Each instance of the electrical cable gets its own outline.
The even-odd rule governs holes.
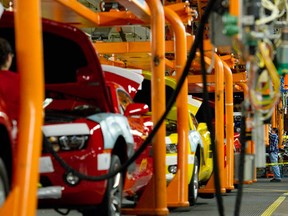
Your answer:
[[[89,176],[79,172],[67,164],[52,148],[48,139],[44,136],[43,141],[44,139],[44,146],[48,149],[59,164],[66,170],[72,173],[82,179],[92,181],[100,181],[105,180],[114,176],[119,172],[121,172],[127,169],[129,165],[133,163],[141,154],[151,142],[153,138],[164,121],[170,110],[174,104],[174,100],[175,101],[188,74],[191,64],[196,54],[197,49],[201,41],[204,30],[205,24],[207,22],[209,15],[213,8],[214,4],[214,0],[209,0],[208,4],[202,17],[200,21],[199,27],[196,33],[195,39],[189,54],[183,73],[180,78],[177,85],[175,90],[172,95],[168,103],[165,111],[159,120],[155,125],[143,143],[127,161],[120,167],[116,170],[103,175],[97,176]]]
[[[167,105],[166,109],[164,113],[156,124],[151,132],[140,147],[135,152],[121,167],[113,172],[108,173],[100,176],[89,176],[79,172],[68,165],[52,148],[47,138],[44,135],[44,144],[50,151],[53,156],[58,162],[66,171],[71,172],[76,175],[80,178],[85,180],[94,181],[98,181],[105,180],[114,176],[119,172],[121,172],[127,169],[129,165],[135,161],[151,142],[156,133],[164,121],[169,112],[173,105],[189,72],[190,66],[192,62],[195,57],[198,46],[201,44],[200,49],[202,49],[202,54],[203,54],[203,34],[205,25],[213,8],[215,1],[213,0],[209,0],[209,1],[202,17],[201,18],[198,30],[196,33],[195,40],[191,48],[185,67],[176,87]],[[215,143],[213,146],[214,140],[214,135],[212,125],[210,120],[207,124],[209,130],[212,136],[211,142],[213,150],[213,159],[214,179],[216,191],[216,195],[219,214],[222,216],[224,215],[224,211],[222,198],[220,193],[220,184],[219,173],[217,165],[217,157]],[[206,83],[204,55],[201,56],[201,64],[203,79]],[[204,103],[208,108],[207,91],[204,87]]]
[[[263,7],[271,11],[271,15],[260,19],[261,20],[256,20],[255,25],[262,25],[272,21],[278,18],[279,14],[279,11],[277,5],[273,4],[271,1],[267,0],[262,0],[262,2],[261,2]]]
[[[211,144],[211,148],[213,156],[213,165],[214,179],[214,183],[216,190],[216,198],[218,206],[219,215],[223,216],[224,214],[223,200],[222,199],[220,187],[220,179],[219,174],[218,159],[216,146],[215,141],[214,129],[213,128],[211,118],[212,120],[210,108],[208,110],[209,104],[208,105],[209,98],[207,88],[207,72],[205,66],[204,52],[203,43],[203,37],[202,39],[199,46],[200,54],[202,76],[203,88],[203,98],[204,98],[203,102],[204,111],[207,115],[205,115],[205,119],[207,123],[208,129],[210,132]],[[212,52],[212,58],[216,58],[214,56],[214,52]]]
[[[249,93],[252,107],[256,110],[259,110],[263,114],[262,118],[265,120],[271,117],[272,113],[273,113],[274,107],[278,102],[281,95],[280,90],[280,78],[276,68],[271,59],[271,49],[267,49],[267,46],[270,47],[272,46],[266,42],[259,42],[258,45],[259,50],[258,57],[258,66],[260,71],[256,71],[255,67],[253,67],[253,62],[256,65],[254,58],[250,58],[251,66],[249,70],[250,79],[249,84],[250,89]],[[262,83],[264,79],[258,79],[265,71],[268,75],[264,80],[266,83],[264,86]],[[269,75],[269,79],[268,76]]]

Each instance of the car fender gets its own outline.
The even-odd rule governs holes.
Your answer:
[[[104,142],[104,149],[112,149],[114,146],[119,136],[122,136],[125,140],[127,144],[128,150],[127,154],[130,156],[134,153],[134,140],[130,130],[130,127],[128,121],[126,117],[120,114],[106,113],[97,113],[99,114],[92,115],[88,117],[89,120],[94,121],[100,124],[102,130]]]
[[[188,134],[188,138],[190,146],[191,152],[196,152],[198,146],[199,144],[202,150],[204,147],[201,137],[201,136],[198,131],[194,130],[190,130]]]

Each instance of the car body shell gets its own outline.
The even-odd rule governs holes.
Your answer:
[[[194,115],[196,114],[201,104],[201,102],[190,97],[188,100],[188,116],[189,124],[188,141],[187,145],[188,149],[188,184],[191,181],[193,172],[194,164],[194,157],[197,156],[200,163],[199,178],[200,184],[201,182],[204,184],[208,181],[211,176],[213,170],[212,157],[211,147],[210,132],[208,131],[206,123],[198,123]],[[170,111],[166,118],[166,144],[178,144],[178,136],[176,128],[177,126],[177,109],[175,105]],[[151,84],[151,72],[147,71],[143,71],[144,80],[141,86],[141,90],[138,90],[134,98],[135,102],[141,102],[147,104],[151,107],[151,98],[150,94]],[[177,165],[177,152],[172,153],[166,152],[166,179],[168,184],[173,178],[176,173],[169,172],[169,166]],[[166,90],[165,88],[166,96],[166,101],[168,101],[176,87],[176,82],[175,78],[166,76],[165,79]],[[169,121],[172,121],[175,126],[174,131],[168,133],[169,127]]]
[[[43,148],[40,160],[40,179],[38,195],[39,199],[39,207],[66,208],[80,208],[84,206],[94,206],[102,203],[108,180],[96,181],[86,180],[74,175],[73,169],[83,175],[96,177],[108,173],[111,155],[116,153],[123,164],[131,156],[147,135],[149,129],[143,125],[146,120],[141,118],[141,114],[147,112],[148,108],[146,104],[134,104],[131,98],[131,104],[121,110],[118,92],[124,92],[127,98],[131,96],[124,88],[117,84],[106,80],[96,52],[89,38],[83,31],[70,25],[42,18],[43,49],[45,78],[45,100],[43,104],[45,121],[43,128]],[[147,184],[152,175],[152,171],[148,171],[148,162],[144,152],[143,156],[127,168],[127,179],[125,189],[131,195],[136,193]],[[15,48],[14,19],[13,12],[5,11],[1,19],[0,27],[1,31],[0,36],[6,38]],[[52,148],[66,165],[61,164],[52,154]],[[17,72],[16,63],[11,68]],[[67,182],[73,175],[72,184]],[[77,142],[71,142],[76,137]],[[59,141],[64,137],[64,141]]]

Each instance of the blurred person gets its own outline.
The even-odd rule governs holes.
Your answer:
[[[270,163],[272,163],[272,169],[274,176],[274,178],[269,181],[272,182],[281,182],[281,175],[280,170],[278,164],[278,151],[279,153],[278,144],[279,140],[278,135],[278,129],[276,128],[272,128],[271,133],[269,133],[269,153]]]
[[[20,94],[20,81],[18,73],[11,71],[10,70],[14,55],[11,46],[7,40],[3,38],[0,38],[0,93],[6,104],[7,111],[8,115],[12,121],[14,121],[12,120],[18,121],[19,112]]]

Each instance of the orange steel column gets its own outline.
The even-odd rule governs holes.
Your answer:
[[[243,91],[245,100],[248,96],[248,87],[246,82],[240,82],[235,85],[237,85],[241,87]]]
[[[280,99],[277,106],[275,107],[279,108],[277,110],[277,114],[278,130],[279,142],[278,144],[279,148],[283,148],[283,141],[284,125],[284,118],[283,118],[284,116],[283,111],[281,111],[283,108],[282,100]]]
[[[225,173],[226,177],[227,176],[225,188],[229,190],[235,189],[234,188],[234,129],[233,124],[234,126],[233,107],[233,79],[232,72],[229,66],[223,61],[224,68],[225,84],[225,108],[226,130],[226,167],[224,167]]]
[[[177,117],[178,149],[178,155],[177,162],[178,166],[176,175],[173,179],[169,184],[167,190],[167,202],[169,207],[189,206],[188,197],[188,176],[187,172],[188,168],[188,150],[187,145],[189,145],[188,138],[188,89],[187,78],[184,83],[176,101],[177,105]],[[183,23],[177,14],[172,10],[170,8],[164,7],[165,16],[167,20],[171,25],[175,33],[175,48],[176,68],[176,77],[178,81],[181,76],[186,62],[187,56],[186,36],[185,27]]]
[[[39,158],[40,156],[42,139],[41,126],[43,122],[42,116],[43,86],[43,73],[42,42],[40,17],[40,8],[39,1],[29,0],[19,0],[15,2],[15,17],[17,68],[21,77],[20,84],[21,99],[20,102],[20,115],[18,131],[19,131],[19,141],[17,145],[17,163],[15,167],[15,174],[11,193],[0,212],[0,215],[31,216],[36,215],[37,203],[37,193]],[[9,206],[14,198],[16,201],[14,206]],[[17,195],[12,199],[9,197]]]
[[[275,127],[277,127],[277,119],[276,121],[277,117],[276,118],[277,114],[277,106],[275,106],[274,109],[271,119],[271,124],[272,128]]]
[[[215,75],[216,73],[215,83],[216,87],[215,88],[215,143],[217,151],[218,161],[219,174],[220,182],[220,189],[221,193],[225,193],[226,191],[224,184],[226,177],[224,171],[224,70],[222,61],[220,57],[216,54],[214,54],[215,61],[214,65]],[[199,189],[199,193],[214,193],[216,192],[215,187],[214,180],[215,182],[214,175],[212,175],[205,187]],[[207,53],[207,55],[210,59],[212,55],[211,53]]]
[[[168,215],[169,211],[167,207],[167,203],[166,172],[165,174],[166,166],[166,150],[165,137],[166,131],[165,124],[162,124],[152,142],[153,154],[153,159],[154,173],[151,179],[140,198],[139,201],[134,209],[125,209],[124,214],[143,215]],[[165,62],[165,41],[164,27],[165,23],[163,6],[160,1],[150,0],[146,0],[147,3],[151,11],[151,29],[152,35],[151,39],[152,57],[151,67],[152,71],[152,81],[151,79],[152,87],[152,118],[153,124],[156,124],[163,114],[165,110]]]
[[[230,0],[229,3],[229,11],[231,15],[235,16],[239,16],[239,0]]]
[[[20,186],[19,189],[19,196],[18,215],[26,216],[35,215],[37,207],[37,189],[39,174],[39,161],[42,145],[42,136],[41,127],[43,123],[43,112],[42,105],[44,98],[44,89],[43,85],[44,77],[43,73],[44,69],[43,64],[42,34],[41,21],[40,2],[33,0],[18,0],[15,4],[16,15],[15,19],[16,27],[16,35],[17,57],[19,60],[17,63],[21,78],[20,87],[21,92],[20,111],[18,154],[17,167],[18,169],[15,175],[15,184]]]
[[[224,156],[225,158],[224,151],[224,76],[223,65],[222,61],[218,55],[214,53],[215,59],[215,72],[216,76],[215,89],[215,140],[218,158],[219,175],[220,179],[220,186],[221,188],[225,188],[224,182],[226,181],[226,178],[224,170]]]

